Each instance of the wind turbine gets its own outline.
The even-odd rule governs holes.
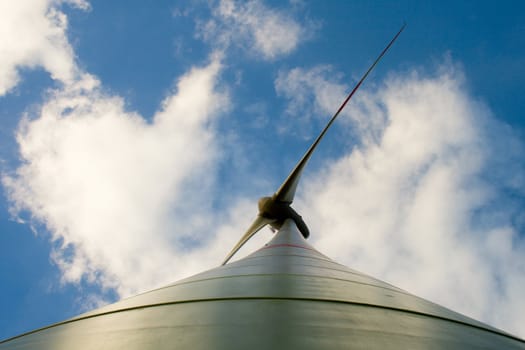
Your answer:
[[[260,198],[258,203],[259,213],[255,220],[224,260],[223,265],[227,263],[236,252],[256,233],[261,229],[268,224],[277,230],[281,227],[285,220],[289,219],[293,220],[305,239],[309,237],[309,230],[302,218],[291,206],[294,199],[297,186],[304,168],[319,143],[327,131],[352,97],[359,88],[370,73],[393,44],[407,25],[405,23],[368,69],[345,99],[338,109],[295,167],[278,189],[271,197],[264,197]]]
[[[1,341],[0,350],[9,349],[79,349],[189,349],[193,350],[226,349],[492,349],[525,349],[525,341],[517,337],[415,296],[399,288],[338,264],[319,252],[306,241],[309,231],[299,214],[291,207],[301,173],[320,140],[365,79],[404,29],[404,25],[370,67],[290,174],[273,196],[261,198],[257,217],[220,266],[166,286],[117,302],[58,323]],[[242,259],[227,263],[243,244],[267,224],[279,231],[265,246]]]

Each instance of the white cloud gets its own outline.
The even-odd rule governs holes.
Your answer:
[[[222,0],[212,9],[214,18],[199,25],[199,36],[206,41],[222,48],[226,48],[232,45],[239,46],[247,50],[256,56],[267,60],[271,60],[290,53],[305,39],[309,36],[310,29],[301,25],[285,12],[265,6],[262,1],[254,0],[243,2],[232,0]]]
[[[279,71],[274,83],[277,95],[286,99],[288,103],[286,110],[287,116],[293,118],[283,118],[280,123],[282,131],[291,132],[301,132],[306,136],[310,138],[315,136],[319,125],[324,125],[330,116],[334,114],[346,97],[350,90],[349,86],[342,82],[345,76],[335,71],[331,65],[319,65],[309,69],[299,68]],[[353,125],[361,135],[363,143],[377,139],[378,133],[384,125],[386,116],[382,110],[383,107],[370,100],[367,94],[361,91],[352,98],[352,103],[346,106],[341,113],[338,122],[344,124],[351,120]],[[313,123],[315,121],[321,123]]]
[[[508,193],[523,196],[523,144],[509,129],[492,117],[488,109],[465,92],[462,73],[446,64],[434,77],[414,73],[391,79],[376,92],[359,90],[360,100],[352,102],[351,115],[354,122],[360,123],[358,148],[338,159],[303,183],[298,209],[308,220],[316,247],[338,261],[458,311],[525,336],[525,303],[520,295],[525,288],[524,241],[519,232],[520,206],[508,199]],[[324,70],[318,68],[296,75],[294,71],[282,73],[276,84],[281,93],[291,99],[290,111],[296,111],[302,100],[294,100],[294,96],[305,96],[304,86],[315,86],[313,104],[325,113],[334,112],[330,94],[339,94],[338,84],[319,78]],[[305,81],[301,84],[294,80],[298,75]],[[363,119],[367,114],[372,122]],[[340,119],[339,127],[346,126]]]
[[[78,72],[74,62],[75,58],[66,34],[67,18],[58,8],[63,2],[85,10],[89,8],[87,2],[80,0],[61,1],[45,0],[22,0],[18,1],[0,1],[0,96],[4,95],[17,85],[20,79],[19,74],[19,69],[41,67],[50,73],[53,79],[63,82],[71,82]]]
[[[137,114],[125,111],[122,99],[102,93],[95,79],[87,75],[81,80],[52,93],[36,116],[27,116],[17,135],[22,163],[13,176],[4,176],[3,181],[16,212],[28,210],[34,219],[44,223],[57,243],[53,258],[63,272],[64,281],[78,283],[82,278],[109,288],[116,288],[121,296],[174,280],[181,275],[199,271],[189,261],[197,261],[200,267],[213,265],[207,256],[213,256],[216,265],[221,260],[221,250],[208,249],[215,236],[209,232],[219,218],[211,214],[212,202],[208,196],[214,180],[218,141],[213,126],[216,119],[229,105],[228,95],[215,89],[221,64],[215,59],[207,67],[195,68],[180,79],[173,95],[168,96],[150,124]]]
[[[57,9],[64,1],[41,1],[5,9],[13,12],[4,26],[4,34],[11,38],[21,25],[31,39],[20,47],[8,41],[1,50],[14,57],[4,65],[4,74],[13,78],[4,85],[4,93],[18,83],[17,70],[23,67],[42,67],[63,84],[47,94],[45,101],[39,109],[33,108],[24,116],[17,134],[21,165],[10,174],[2,173],[2,182],[12,206],[12,214],[16,216],[27,212],[33,221],[44,225],[53,243],[52,259],[62,271],[64,283],[92,283],[115,290],[121,297],[167,283],[218,264],[255,214],[255,208],[230,196],[224,199],[231,205],[228,210],[219,211],[215,207],[216,198],[224,194],[215,185],[222,141],[215,128],[217,118],[230,107],[228,94],[216,87],[221,71],[221,54],[212,54],[210,65],[191,70],[179,80],[176,89],[165,100],[151,122],[125,108],[125,102],[119,97],[106,94],[97,78],[78,69],[66,35],[67,17]],[[100,304],[102,296],[90,295],[83,298],[84,303],[91,306]],[[88,4],[80,0],[67,3],[86,9]]]
[[[310,137],[314,136],[314,120],[324,122],[331,113],[332,115],[344,99],[347,86],[339,82],[341,75],[334,72],[333,68],[328,65],[320,65],[310,69],[298,68],[294,68],[290,70],[280,70],[275,81],[275,89],[278,96],[283,97],[289,101],[286,110],[287,117],[283,118],[279,124],[281,132],[301,132],[303,137]],[[342,114],[347,114],[348,110],[343,110]],[[288,119],[291,115],[292,120]]]
[[[311,69],[295,68],[288,71],[282,70],[279,72],[275,82],[275,88],[278,95],[287,98],[289,102],[287,109],[287,113],[291,115],[305,115],[309,117],[316,115],[318,116],[326,111],[332,111],[334,107],[341,103],[345,93],[346,86],[337,82],[338,75],[334,73],[332,66],[322,65]]]

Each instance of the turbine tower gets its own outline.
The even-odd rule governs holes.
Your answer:
[[[338,264],[318,251],[306,241],[310,233],[301,216],[291,207],[300,176],[313,151],[346,104],[403,30],[403,26],[366,72],[284,182],[272,197],[264,197],[259,200],[259,213],[253,223],[226,257],[221,266],[158,289],[141,294],[52,325],[23,334],[0,342],[0,349],[112,349],[402,349],[525,349],[525,341],[517,337],[420,298],[394,286]],[[227,263],[245,242],[266,225],[271,225],[278,232],[266,245],[246,257],[231,263]]]

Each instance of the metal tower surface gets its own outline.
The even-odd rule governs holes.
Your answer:
[[[525,341],[408,293],[391,285],[340,265],[319,252],[306,242],[292,220],[288,219],[271,241],[259,250],[240,260],[196,275],[167,286],[112,304],[63,322],[0,342],[0,349],[207,349],[447,349],[525,349]]]

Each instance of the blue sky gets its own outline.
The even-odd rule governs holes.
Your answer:
[[[333,259],[458,311],[525,337],[525,303],[520,295],[525,286],[524,146],[525,12],[520,2],[492,2],[346,1],[155,2],[155,7],[142,1],[8,1],[0,5],[0,168],[2,179],[0,211],[0,339],[73,316],[87,310],[218,265],[255,216],[257,198],[273,193],[349,90],[405,20],[408,27],[352,101],[311,160],[298,191],[296,207],[311,228],[313,245]],[[239,253],[240,257],[272,236],[269,230],[262,232]]]

